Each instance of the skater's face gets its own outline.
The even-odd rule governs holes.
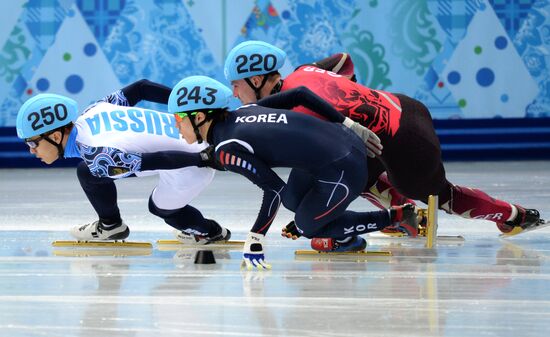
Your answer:
[[[254,90],[248,84],[244,79],[238,79],[240,80],[231,81],[232,88],[233,92],[233,96],[239,99],[243,104],[247,104],[254,103],[257,101]],[[250,79],[254,85],[254,78],[260,78],[259,76],[255,76]]]
[[[176,125],[180,133],[187,143],[191,144],[197,141],[197,138],[190,120],[189,116],[185,113],[176,113],[175,116],[176,121]],[[205,139],[210,123],[207,123],[199,127],[199,132],[204,140]],[[195,124],[200,124],[205,118],[205,114],[201,112],[194,114]]]
[[[58,150],[56,146],[45,140],[46,137],[53,141],[57,144],[61,139],[61,132],[57,131],[51,134],[39,136],[28,139],[26,142],[30,149],[30,153],[36,156],[36,158],[41,159],[44,163],[49,164],[53,163],[54,161],[58,159]]]

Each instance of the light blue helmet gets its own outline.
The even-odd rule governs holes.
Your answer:
[[[221,109],[229,107],[232,92],[229,88],[218,81],[206,76],[190,76],[182,80],[175,85],[170,94],[168,102],[168,111],[172,113],[194,111],[208,109]]]
[[[247,41],[239,44],[230,51],[225,61],[224,72],[227,80],[232,81],[247,78],[258,75],[264,75],[279,70],[284,64],[286,57],[286,53],[282,50],[268,43],[261,41]]]
[[[17,134],[20,139],[25,139],[40,135],[69,124],[77,119],[79,115],[78,106],[77,102],[70,98],[55,94],[39,94],[27,100],[20,108],[17,116],[16,123]]]

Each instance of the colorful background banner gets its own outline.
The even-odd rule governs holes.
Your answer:
[[[226,53],[237,43],[250,39],[264,40],[280,47],[288,53],[288,59],[282,73],[287,74],[296,66],[323,58],[337,52],[346,51],[352,55],[359,81],[369,87],[407,94],[424,102],[436,120],[513,119],[513,126],[519,118],[540,127],[550,115],[550,73],[547,65],[550,60],[550,0],[236,0],[12,0],[0,2],[0,127],[2,158],[27,156],[8,146],[18,108],[28,98],[38,93],[49,92],[70,96],[84,106],[142,77],[171,86],[185,76],[203,74],[223,81],[223,63]],[[548,139],[536,139],[540,149]],[[151,105],[162,110],[166,107]]]

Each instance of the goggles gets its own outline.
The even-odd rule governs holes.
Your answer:
[[[39,142],[47,137],[47,135],[41,135],[37,138],[33,139],[25,139],[25,143],[29,146],[30,149],[34,149],[38,147],[39,146]]]
[[[185,112],[178,112],[174,113],[174,116],[176,120],[177,123],[182,122],[182,121],[185,117],[194,116],[198,114],[200,112],[202,112],[206,114],[211,113],[214,111],[212,110],[203,111],[205,110],[201,111]]]

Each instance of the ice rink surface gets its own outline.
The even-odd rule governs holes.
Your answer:
[[[155,183],[155,177],[126,179],[118,182],[121,212],[132,230],[130,240],[154,242],[153,249],[91,250],[51,247],[52,240],[69,240],[68,228],[95,220],[95,216],[78,183],[74,169],[28,169],[24,170],[0,170],[0,336],[393,336],[547,336],[550,329],[550,230],[535,231],[510,239],[499,239],[496,227],[491,222],[466,220],[439,212],[439,235],[464,235],[465,242],[442,242],[434,249],[425,249],[423,240],[368,237],[370,250],[388,250],[394,254],[388,258],[307,258],[295,256],[294,250],[307,248],[309,244],[304,238],[293,242],[279,237],[280,228],[293,217],[282,209],[267,238],[266,256],[274,269],[270,271],[240,271],[241,248],[213,248],[217,262],[213,265],[194,265],[194,250],[156,245],[156,239],[173,239],[169,226],[147,212],[147,199]],[[550,162],[499,162],[495,163],[450,163],[446,165],[449,180],[456,184],[480,188],[495,197],[541,211],[543,217],[550,218]],[[222,172],[193,205],[234,231],[233,239],[243,239],[254,220],[261,200],[261,191],[242,177]],[[353,210],[374,210],[366,200],[359,199],[351,205]]]

